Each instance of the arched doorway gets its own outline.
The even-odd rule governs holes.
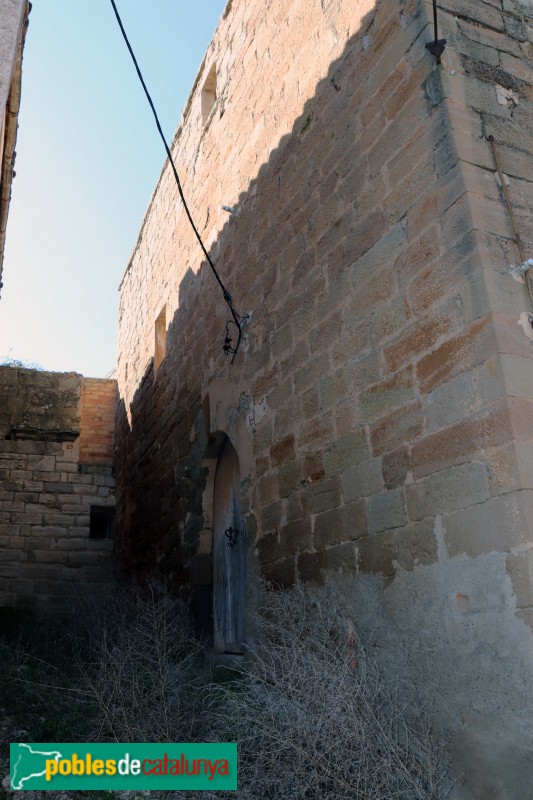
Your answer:
[[[239,653],[243,652],[246,554],[246,539],[240,505],[240,473],[238,456],[228,437],[225,437],[219,455],[215,472],[213,506],[213,598],[214,648],[220,652]]]

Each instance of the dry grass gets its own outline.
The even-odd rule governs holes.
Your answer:
[[[146,599],[122,597],[109,606],[96,627],[93,623],[90,634],[90,656],[87,662],[79,660],[78,664],[85,690],[92,698],[98,710],[90,741],[147,742],[195,741],[200,733],[202,714],[202,687],[207,679],[203,646],[193,638],[186,609],[179,603],[166,599],[157,599],[150,593]]]
[[[251,648],[244,668],[234,682],[219,688],[215,710],[218,738],[237,740],[239,744],[239,798],[343,800],[440,800],[448,795],[443,750],[433,742],[428,716],[424,714],[414,692],[405,686],[385,684],[359,638],[353,623],[339,611],[333,593],[325,590],[311,598],[301,589],[288,593],[266,592],[257,620],[257,644]]]
[[[243,665],[238,671],[212,670],[203,645],[193,640],[184,607],[166,599],[122,600],[107,607],[105,615],[89,614],[91,635],[81,635],[72,648],[67,682],[56,660],[43,674],[57,687],[64,684],[68,691],[65,696],[56,688],[20,686],[25,702],[34,694],[42,701],[43,694],[66,698],[72,713],[74,738],[64,734],[58,741],[181,742],[188,741],[238,741],[239,753],[239,799],[249,800],[443,800],[449,795],[443,748],[433,741],[429,717],[422,709],[415,687],[384,681],[360,639],[355,624],[339,610],[333,591],[323,590],[311,596],[299,589],[284,593],[265,590],[255,621],[254,643],[250,645]],[[19,647],[9,672],[24,681],[26,657]],[[204,793],[165,792],[165,800],[204,797]],[[136,795],[157,799],[159,793],[125,793],[116,793],[124,798]],[[39,741],[29,726],[26,741]],[[63,800],[83,796],[69,791]],[[228,795],[210,792],[211,800]],[[23,717],[16,724],[26,729]]]

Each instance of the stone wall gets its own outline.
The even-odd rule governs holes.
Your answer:
[[[0,0],[0,291],[2,287],[2,276],[5,241],[8,213],[11,196],[11,187],[14,174],[15,150],[17,136],[18,114],[20,105],[22,58],[25,37],[31,5],[27,0]]]
[[[63,607],[70,597],[88,591],[98,597],[110,588],[112,538],[91,538],[91,507],[114,508],[114,480],[112,454],[107,443],[113,435],[113,416],[116,388],[113,381],[86,379],[74,373],[51,373],[0,366],[0,603],[4,605],[29,605],[50,609]]]
[[[168,164],[163,170],[121,285],[119,342],[117,440],[119,548],[123,568],[140,576],[159,570],[168,582],[187,587],[195,604],[207,601],[212,578],[210,486],[214,444],[225,432],[237,449],[241,470],[241,499],[250,546],[250,578],[257,571],[283,587],[366,573],[382,575],[389,622],[412,640],[413,665],[442,699],[440,722],[451,736],[455,765],[469,777],[457,795],[467,798],[523,798],[531,792],[528,750],[533,742],[530,699],[533,598],[532,552],[531,411],[533,394],[528,293],[509,271],[521,261],[487,136],[494,136],[528,255],[532,255],[531,19],[522,4],[511,2],[439,2],[441,34],[448,42],[440,68],[424,45],[433,38],[431,4],[416,1],[358,2],[230,2],[209,48],[172,147],[193,216],[239,312],[251,314],[241,349],[232,367],[222,352],[228,309],[185,218]],[[206,117],[206,86],[211,89],[215,65],[217,99]],[[163,353],[159,329],[163,317],[167,330]]]
[[[20,43],[23,21],[27,5],[27,0],[0,0],[0,107],[2,111],[1,118],[6,107],[18,50]],[[3,129],[3,117],[0,121],[0,139]]]

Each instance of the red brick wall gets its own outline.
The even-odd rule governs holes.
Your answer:
[[[81,464],[109,464],[113,463],[114,441],[114,414],[117,388],[114,380],[83,378],[82,385],[81,417],[80,428],[80,452],[79,459]]]

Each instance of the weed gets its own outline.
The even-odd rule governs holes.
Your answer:
[[[4,670],[0,682],[0,701],[4,709],[3,741],[106,741],[139,742],[237,741],[239,750],[239,800],[442,800],[449,795],[443,746],[434,742],[429,716],[422,707],[416,687],[384,680],[360,638],[356,625],[338,607],[334,591],[326,588],[311,595],[300,589],[279,593],[266,589],[254,622],[254,635],[241,668],[213,670],[205,645],[193,639],[185,607],[167,598],[137,597],[111,602],[100,616],[93,610],[77,616],[76,635],[64,635],[71,627],[63,625],[36,633],[37,619],[14,613],[1,641]],[[61,800],[107,800],[108,796],[126,800],[139,796],[157,800],[161,792],[69,793],[61,793]],[[164,800],[200,800],[204,793],[164,792]],[[56,800],[50,793],[24,793],[24,800]],[[7,751],[2,751],[4,770],[7,774]],[[211,791],[210,800],[227,796]]]

